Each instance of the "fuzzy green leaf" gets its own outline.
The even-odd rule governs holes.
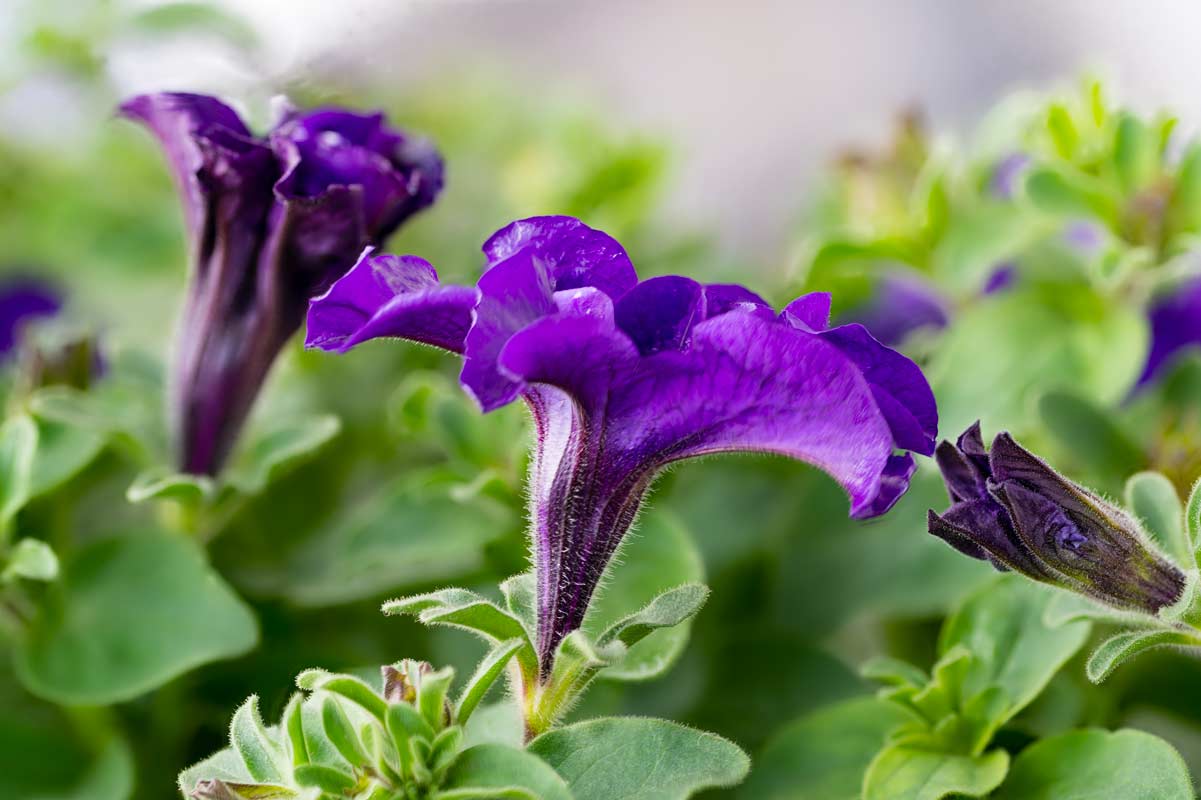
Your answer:
[[[1009,756],[1004,750],[998,749],[977,757],[934,752],[893,745],[881,751],[869,766],[864,776],[863,800],[940,800],[951,795],[983,797],[1000,785],[1008,770]]]
[[[1122,663],[1146,650],[1157,647],[1177,645],[1201,647],[1201,637],[1174,630],[1135,630],[1117,634],[1104,641],[1093,653],[1088,661],[1086,670],[1089,680],[1095,683],[1103,682]]]
[[[1151,734],[1133,730],[1111,732],[1099,730],[1080,730],[1037,741],[1018,755],[1004,784],[994,796],[994,800],[1093,800],[1097,798],[1122,798],[1126,800],[1191,800],[1195,795],[1189,772],[1182,758],[1169,743]]]
[[[564,778],[576,800],[611,800],[614,796],[632,800],[682,800],[704,789],[735,786],[745,778],[750,764],[748,757],[734,744],[718,736],[664,720],[622,717],[595,719],[571,725],[543,734],[532,741],[527,749],[548,763]]]

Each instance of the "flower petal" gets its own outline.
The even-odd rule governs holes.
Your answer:
[[[120,105],[119,112],[125,117],[139,121],[148,127],[158,139],[166,154],[175,180],[183,197],[188,228],[194,239],[203,228],[207,204],[206,191],[196,177],[204,162],[204,156],[197,140],[220,131],[250,140],[251,134],[235,111],[215,98],[209,96],[183,93],[141,94]]]
[[[934,396],[919,367],[906,357],[880,343],[860,324],[851,324],[828,330],[818,335],[836,347],[862,370],[892,431],[897,447],[910,450],[925,455],[934,454],[938,417]]]
[[[637,283],[637,275],[624,248],[608,234],[591,228],[575,218],[564,216],[541,216],[515,221],[492,235],[482,247],[491,269],[523,249],[530,248],[545,263],[548,276],[555,290],[562,290],[594,285],[616,300]]]
[[[344,352],[365,341],[383,337],[401,338],[433,345],[454,352],[461,352],[477,294],[472,287],[439,284],[435,269],[425,260],[414,256],[372,255],[370,247],[364,252],[355,266],[326,292],[310,302],[306,346],[339,352]]]
[[[61,309],[62,299],[60,292],[48,284],[34,278],[14,278],[0,282],[0,360],[4,359],[16,346],[21,327],[35,317],[53,316]]]
[[[648,355],[664,350],[679,350],[687,346],[693,326],[705,318],[706,294],[704,287],[695,281],[685,277],[670,275],[650,279],[642,282],[622,296],[615,306],[616,324],[633,340],[641,354]]]

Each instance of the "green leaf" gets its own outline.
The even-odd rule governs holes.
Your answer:
[[[1103,182],[1089,175],[1072,171],[1068,168],[1055,169],[1050,167],[1032,169],[1025,182],[1026,195],[1039,210],[1061,216],[1091,216],[1107,222],[1115,222],[1118,216],[1118,204],[1115,196]]]
[[[994,800],[1093,800],[1097,798],[1121,798],[1125,800],[1190,800],[1195,797],[1192,781],[1183,759],[1169,743],[1151,734],[1133,730],[1111,732],[1099,730],[1080,730],[1037,741],[1018,755],[1006,781],[994,796]]]
[[[960,645],[973,655],[969,672],[965,677],[963,701],[993,685],[1002,687],[1010,699],[1010,708],[1001,723],[1030,703],[1042,690],[1054,674],[1084,645],[1091,627],[1087,621],[1074,621],[1052,629],[1044,623],[1044,617],[1056,591],[1018,576],[1007,575],[969,598],[944,625],[939,642],[940,654]]]
[[[1167,477],[1158,472],[1146,471],[1130,476],[1125,487],[1125,500],[1128,509],[1144,523],[1147,531],[1158,546],[1181,566],[1189,568],[1192,555],[1183,522],[1184,510],[1176,488]]]
[[[444,725],[444,717],[446,710],[446,702],[451,682],[454,676],[454,671],[450,668],[444,668],[440,670],[422,674],[417,684],[416,706],[433,731],[440,731]]]
[[[985,430],[1013,429],[1014,424],[1028,418],[1029,405],[1050,389],[1069,390],[1093,403],[1106,404],[1123,399],[1142,369],[1148,341],[1147,322],[1135,310],[1090,292],[1088,287],[1073,285],[1070,293],[1062,287],[1053,299],[1033,287],[989,296],[961,313],[952,327],[947,330],[926,372],[939,400],[940,426],[943,430],[962,431],[979,418]]]
[[[300,673],[295,680],[298,688],[311,692],[326,691],[344,697],[365,710],[378,720],[384,722],[388,706],[387,702],[359,678],[349,675],[327,672],[323,670],[315,669]]]
[[[427,625],[444,625],[465,629],[496,642],[506,641],[510,639],[528,640],[525,628],[519,620],[487,599],[471,591],[457,588],[450,588],[433,592],[389,601],[381,607],[385,615],[410,615]]]
[[[1193,486],[1185,509],[1185,523],[1186,531],[1193,553],[1192,560],[1187,563],[1190,567],[1198,562],[1198,555],[1201,551],[1201,478]]]
[[[95,432],[39,418],[37,422],[38,433],[30,480],[29,499],[39,497],[57,489],[93,461],[105,445],[105,437]]]
[[[355,778],[335,768],[323,765],[309,764],[297,767],[294,772],[295,781],[299,786],[317,788],[324,792],[338,796],[343,796],[356,785]]]
[[[281,594],[302,606],[331,606],[379,596],[407,586],[438,584],[475,572],[486,566],[485,546],[518,526],[516,512],[482,496],[454,498],[443,474],[431,471],[410,472],[372,494],[347,505],[345,512],[334,517],[297,551],[286,567]]]
[[[1115,133],[1114,148],[1114,165],[1123,192],[1130,194],[1147,185],[1156,175],[1159,165],[1160,141],[1136,115],[1124,111],[1120,116]]]
[[[212,499],[216,493],[216,486],[213,480],[207,476],[178,473],[163,467],[154,467],[139,473],[126,491],[126,498],[132,503],[140,503],[155,500],[171,500],[186,506],[198,506]]]
[[[502,674],[511,657],[527,643],[521,639],[511,639],[491,649],[478,666],[475,672],[468,681],[455,705],[454,719],[457,725],[465,725],[476,708],[496,681]]]
[[[703,562],[690,535],[675,515],[665,509],[652,509],[641,517],[637,530],[628,536],[601,583],[602,588],[591,604],[584,622],[584,629],[595,642],[621,620],[637,614],[663,592],[689,584],[695,584],[705,579]],[[602,678],[614,680],[645,680],[662,674],[677,660],[687,643],[691,625],[684,621],[676,625],[653,631],[632,645],[620,661],[605,668],[601,673]],[[691,589],[675,599],[696,599],[698,589]]]
[[[567,781],[575,800],[609,800],[615,796],[631,800],[682,800],[704,789],[735,786],[745,778],[750,764],[748,757],[734,744],[720,737],[664,720],[623,717],[595,719],[567,726],[541,735],[530,743],[528,750],[548,763]]]
[[[642,609],[613,624],[598,638],[597,643],[602,648],[608,644],[619,641],[627,647],[632,647],[654,631],[663,628],[671,628],[690,619],[699,612],[709,595],[709,588],[701,584],[687,584],[666,591],[658,595]]]
[[[911,718],[901,709],[872,697],[857,697],[824,707],[789,724],[774,735],[755,759],[754,768],[739,795],[748,800],[860,800],[864,773],[872,760],[881,749],[890,730]]]
[[[95,541],[76,551],[63,567],[61,579],[50,586],[44,602],[16,652],[16,667],[22,683],[36,695],[70,705],[99,705],[131,699],[195,667],[248,652],[258,641],[257,622],[249,609],[207,564],[203,552],[191,541],[157,532],[132,532],[120,537]]]
[[[340,420],[331,414],[295,420],[271,429],[252,439],[247,446],[235,454],[235,459],[222,475],[222,481],[243,494],[252,495],[260,493],[272,482],[299,464],[315,455],[318,450],[337,435],[341,428]]]
[[[1112,413],[1105,411],[1092,401],[1068,390],[1047,392],[1039,399],[1039,410],[1047,431],[1062,443],[1071,454],[1074,462],[1086,465],[1091,469],[1121,479],[1142,467],[1146,460],[1138,444],[1117,424]]]
[[[56,555],[49,545],[37,539],[26,538],[19,541],[8,555],[7,561],[0,575],[0,582],[18,578],[40,581],[53,581],[58,577],[60,568],[59,561]]]
[[[1117,634],[1107,639],[1093,652],[1088,661],[1086,670],[1089,680],[1095,683],[1103,682],[1122,663],[1140,653],[1151,648],[1174,645],[1201,647],[1201,637],[1174,630],[1135,630]]]
[[[1009,764],[1009,754],[1000,749],[975,757],[934,752],[892,745],[881,751],[871,763],[864,776],[863,800],[939,800],[950,795],[984,796],[1000,785],[1006,774]]]
[[[26,415],[16,415],[5,420],[0,426],[0,534],[4,531],[8,523],[28,500],[31,491],[33,465],[37,442],[37,427],[32,418]]]
[[[367,764],[369,760],[362,746],[351,722],[335,697],[326,696],[321,706],[323,729],[326,735],[343,758],[354,767],[360,767]]]
[[[573,800],[573,796],[563,779],[547,764],[534,755],[516,748],[498,744],[481,744],[464,750],[452,765],[442,783],[439,796],[480,797],[512,796],[497,791],[512,788],[525,791],[539,800]],[[476,795],[466,793],[474,788],[492,791]]]
[[[255,782],[281,784],[289,771],[282,752],[268,733],[260,715],[257,696],[252,695],[239,708],[232,718],[229,737],[231,745],[239,755],[249,775]]]

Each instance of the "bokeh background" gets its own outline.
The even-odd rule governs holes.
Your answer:
[[[395,123],[434,138],[448,161],[448,185],[442,200],[390,241],[389,250],[421,254],[452,280],[476,275],[479,243],[507,221],[533,213],[570,213],[619,236],[644,275],[668,271],[745,282],[778,302],[796,294],[819,227],[815,210],[836,161],[849,150],[886,151],[900,114],[918,113],[937,146],[970,139],[1012,93],[1074,87],[1082,70],[1104,76],[1120,100],[1142,111],[1170,106],[1185,132],[1196,129],[1195,33],[1201,10],[1189,2],[846,2],[424,0],[416,2],[243,0],[178,4],[84,0],[7,0],[0,7],[0,276],[31,273],[65,288],[70,317],[100,334],[105,347],[163,361],[187,273],[181,216],[157,148],[141,130],[112,116],[117,101],[136,92],[172,89],[221,94],[262,127],[271,120],[273,98],[384,108]],[[337,412],[345,429],[332,445],[224,518],[208,547],[214,568],[255,608],[263,638],[252,653],[206,666],[117,704],[46,704],[3,676],[0,744],[0,774],[15,775],[23,797],[167,798],[178,769],[221,746],[228,714],[249,693],[259,693],[268,718],[279,712],[294,674],[305,667],[358,668],[413,655],[468,668],[480,651],[471,641],[377,616],[378,600],[455,581],[485,585],[522,568],[520,408],[480,420],[455,392],[448,366],[430,352],[378,345],[340,361],[296,346],[276,371],[258,414]],[[944,613],[993,574],[925,535],[924,509],[946,503],[938,478],[924,470],[898,511],[869,526],[846,520],[846,501],[828,479],[801,465],[741,457],[690,465],[666,477],[651,502],[666,516],[646,518],[640,546],[685,541],[681,577],[706,575],[715,595],[669,677],[632,686],[600,683],[577,713],[634,712],[667,716],[718,731],[757,753],[774,731],[812,708],[871,690],[854,669],[867,656],[884,651],[929,664]],[[1079,663],[1070,664],[1029,719],[1027,736],[1060,724],[1132,724],[1169,737],[1197,772],[1201,757],[1198,705],[1201,668],[1167,654],[1099,690],[1084,684]],[[92,469],[66,540],[79,548],[113,527],[145,523],[157,513],[123,502],[137,459],[112,453]],[[91,780],[110,737],[124,743],[104,791],[62,794]],[[490,477],[468,507],[432,503],[430,485],[455,498],[483,472]],[[460,532],[439,542],[435,530]]]

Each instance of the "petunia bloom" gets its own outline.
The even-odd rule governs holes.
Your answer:
[[[530,507],[539,614],[538,649],[543,670],[549,670],[558,643],[581,624],[595,588],[634,520],[649,485],[665,466],[688,457],[735,451],[777,453],[817,465],[838,480],[849,494],[853,517],[881,515],[904,493],[915,464],[909,451],[932,454],[938,416],[931,391],[916,364],[882,345],[857,323],[827,330],[830,302],[828,294],[803,295],[778,314],[756,294],[738,285],[705,285],[685,277],[665,276],[640,282],[620,243],[570,217],[540,217],[513,222],[483,245],[488,264],[471,299],[433,282],[423,262],[368,257],[311,306],[309,342],[337,351],[376,335],[416,338],[464,354],[461,382],[486,412],[522,397],[532,411],[537,434],[530,474]],[[437,321],[421,335],[414,335],[417,319]]]
[[[0,281],[0,361],[4,360],[16,349],[22,327],[33,319],[56,315],[61,308],[62,300],[59,292],[44,282],[30,278],[11,278]]]
[[[1175,291],[1153,303],[1148,312],[1148,319],[1151,330],[1151,346],[1144,368],[1137,385],[1141,387],[1153,382],[1184,349],[1201,347],[1201,279],[1194,279],[1182,285]]]
[[[1151,547],[1135,521],[1127,513],[1068,480],[1021,446],[1007,433],[997,434],[989,451],[985,450],[978,422],[960,436],[956,445],[943,441],[935,454],[953,505],[943,514],[928,512],[929,531],[968,556],[989,561],[1000,570],[1013,570],[1037,581],[1087,595],[1118,608],[1154,614],[1180,600],[1185,587],[1185,574]]]
[[[430,146],[388,126],[381,114],[362,114],[336,109],[289,113],[264,137],[255,136],[232,109],[211,96],[167,93],[138,96],[120,106],[122,114],[145,124],[161,142],[182,197],[192,260],[191,279],[180,326],[173,372],[173,425],[183,471],[214,474],[227,456],[277,354],[303,321],[308,302],[344,274],[366,247],[378,245],[411,215],[431,204],[442,187],[442,160]]]

